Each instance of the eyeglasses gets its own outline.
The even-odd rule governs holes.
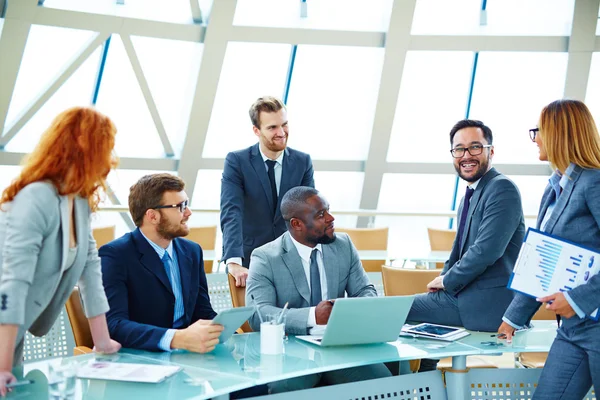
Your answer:
[[[180,213],[183,213],[188,206],[189,204],[189,199],[180,203],[171,205],[164,205],[153,207],[151,208],[156,209],[163,209],[174,208],[178,208]]]
[[[535,139],[539,131],[539,128],[537,127],[529,130],[529,135],[532,141],[535,142]]]
[[[492,145],[488,145],[476,144],[477,145],[472,145],[468,147],[458,147],[450,150],[451,153],[454,158],[460,158],[464,156],[466,150],[467,151],[468,151],[470,155],[474,156],[482,154],[484,148],[488,148],[492,147]]]

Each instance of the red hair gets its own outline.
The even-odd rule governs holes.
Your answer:
[[[22,188],[29,184],[47,179],[52,182],[60,195],[77,194],[87,199],[92,211],[96,211],[100,200],[99,188],[106,190],[106,178],[111,168],[116,167],[117,161],[112,154],[115,141],[116,128],[110,119],[93,108],[85,107],[74,107],[63,112],[55,118],[50,126],[44,133],[35,149],[25,158],[23,168],[19,176],[4,190],[0,199],[0,205],[12,201]]]

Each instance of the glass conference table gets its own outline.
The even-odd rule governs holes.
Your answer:
[[[300,341],[290,336],[285,345],[285,354],[277,356],[260,355],[260,333],[235,335],[225,344],[218,345],[214,351],[208,354],[197,354],[185,352],[159,353],[126,349],[113,356],[98,356],[90,354],[75,357],[61,358],[29,363],[14,371],[19,379],[25,378],[36,380],[35,384],[17,388],[9,395],[8,399],[48,399],[48,365],[69,362],[86,363],[97,358],[115,362],[177,365],[183,367],[180,372],[160,383],[154,384],[82,379],[77,379],[75,399],[187,399],[228,398],[230,393],[242,389],[275,381],[327,371],[384,362],[406,361],[423,358],[436,358],[453,357],[453,370],[466,369],[466,356],[510,352],[548,351],[555,335],[556,321],[534,321],[534,329],[516,334],[512,346],[498,340],[489,333],[475,332],[457,342],[446,342],[408,337],[401,337],[395,342],[369,345],[322,348]],[[449,399],[465,399],[464,393],[460,389],[455,393],[449,393]]]

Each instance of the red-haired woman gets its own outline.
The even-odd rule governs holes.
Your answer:
[[[105,180],[109,172],[116,164],[112,152],[115,140],[116,128],[109,118],[91,108],[74,107],[58,115],[43,135],[38,145],[26,160],[20,175],[4,191],[0,199],[0,395],[7,394],[6,384],[14,380],[11,369],[22,362],[23,337],[26,330],[37,336],[45,335],[52,326],[76,284],[80,288],[96,351],[110,353],[118,351],[121,345],[109,338],[105,315],[109,308],[102,284],[101,268],[90,226],[90,214],[97,209],[100,198],[99,190],[105,188]]]

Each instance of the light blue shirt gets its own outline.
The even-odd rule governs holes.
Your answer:
[[[184,307],[180,274],[176,254],[173,249],[173,244],[171,240],[166,250],[156,244],[145,236],[141,230],[139,231],[157,253],[162,262],[163,256],[167,253],[171,259],[171,264],[170,277],[168,273],[169,280],[175,297],[174,316],[173,326],[177,326],[184,314]],[[171,343],[176,330],[177,329],[168,329],[159,342],[159,347],[165,351],[171,351]]]
[[[559,170],[555,171],[549,179],[549,183],[555,194],[554,200],[548,205],[540,226],[541,230],[545,232],[546,226],[551,217],[559,196],[565,188],[569,180],[569,177],[576,166],[572,162],[563,175]],[[563,292],[566,300],[580,318],[585,318],[585,313],[575,303],[571,298],[567,292]],[[503,321],[517,329],[521,328],[521,327],[513,323],[507,318],[503,317]]]

